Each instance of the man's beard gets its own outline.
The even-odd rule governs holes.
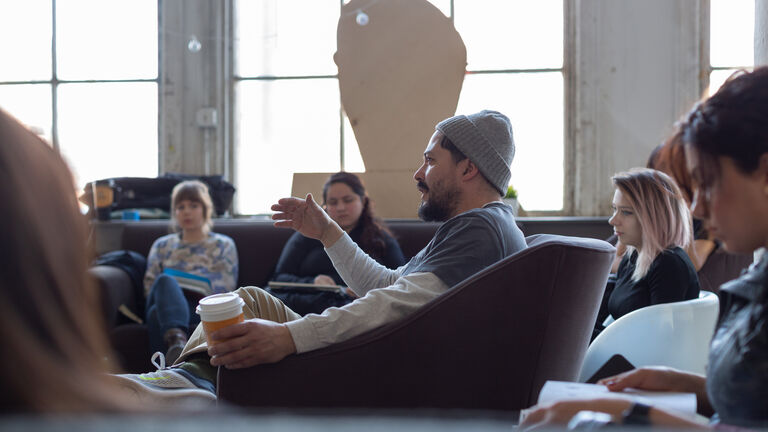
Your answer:
[[[453,216],[457,205],[458,191],[454,188],[447,188],[442,182],[438,182],[430,189],[424,182],[419,182],[417,186],[429,192],[427,200],[422,201],[418,209],[418,215],[420,219],[427,222],[438,221],[442,222],[447,220]]]

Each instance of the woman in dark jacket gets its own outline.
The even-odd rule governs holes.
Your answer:
[[[678,187],[672,179],[661,171],[644,168],[639,168],[615,175],[612,179],[615,187],[613,202],[613,216],[608,220],[619,240],[627,249],[619,265],[614,284],[609,286],[605,293],[593,336],[597,336],[609,323],[635,310],[652,305],[695,299],[699,294],[699,284],[695,269],[685,250],[692,242],[692,225],[690,212]]]
[[[620,399],[597,399],[559,402],[530,410],[522,425],[532,427],[568,422],[575,413],[583,410],[600,411],[610,414],[616,422],[665,426],[708,427],[718,424],[757,428],[768,428],[768,300],[768,256],[763,255],[747,272],[737,279],[723,285],[720,291],[720,317],[711,345],[706,377],[667,368],[642,368],[600,381],[613,391],[634,388],[659,391],[691,392],[696,394],[699,414],[712,416],[709,424],[703,424],[658,407],[650,407]],[[693,203],[693,215],[703,221],[728,252],[749,253],[768,246],[768,68],[762,67],[751,73],[740,73],[730,78],[712,97],[697,105],[680,125],[689,169],[696,187]]]
[[[393,269],[405,264],[405,258],[397,242],[382,223],[375,218],[370,200],[361,181],[355,174],[340,171],[329,178],[323,188],[323,206],[332,219],[337,222],[366,253],[384,266]],[[321,242],[303,236],[296,231],[284,247],[277,265],[272,281],[343,286],[344,282],[336,271],[324,250]],[[321,313],[325,308],[333,306],[342,306],[354,300],[347,291],[343,294],[328,292],[318,292],[312,288],[304,289],[280,290],[276,285],[269,289],[271,293],[279,297],[293,310],[302,315],[309,313]]]

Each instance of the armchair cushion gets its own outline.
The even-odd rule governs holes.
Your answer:
[[[143,299],[137,297],[134,284],[129,275],[126,271],[118,267],[106,265],[97,265],[89,268],[88,273],[98,287],[101,294],[102,309],[104,312],[105,323],[108,329],[130,321],[119,312],[119,306],[123,305],[132,311],[140,314],[143,309]]]

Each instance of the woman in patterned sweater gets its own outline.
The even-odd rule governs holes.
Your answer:
[[[213,205],[206,185],[198,181],[184,181],[173,188],[172,197],[173,227],[177,232],[161,237],[154,242],[149,253],[147,271],[144,278],[145,293],[147,297],[146,312],[151,352],[165,351],[167,363],[173,363],[186,343],[189,329],[194,329],[200,318],[194,311],[196,299],[187,298],[176,279],[163,272],[168,268],[206,278],[211,282],[211,294],[231,291],[236,288],[238,272],[238,258],[234,242],[229,236],[211,232]]]

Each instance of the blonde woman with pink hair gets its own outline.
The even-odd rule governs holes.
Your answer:
[[[613,214],[609,220],[619,241],[628,248],[619,265],[613,289],[606,291],[596,327],[595,336],[603,329],[606,320],[616,319],[637,309],[656,304],[674,302],[697,298],[700,288],[695,268],[685,250],[692,242],[692,220],[690,212],[678,186],[669,176],[657,170],[641,168],[618,174],[612,178],[615,190],[612,206]]]

